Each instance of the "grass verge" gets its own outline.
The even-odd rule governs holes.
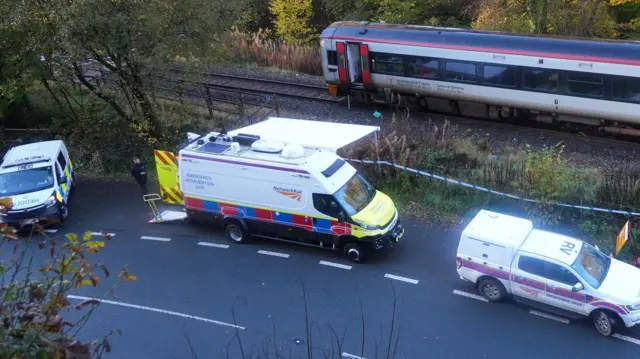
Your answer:
[[[394,198],[404,218],[419,218],[434,222],[458,225],[466,214],[475,209],[485,208],[535,219],[537,225],[548,228],[559,227],[577,227],[590,242],[598,244],[604,251],[609,251],[618,232],[627,220],[631,220],[633,230],[640,220],[636,217],[555,206],[549,203],[562,203],[638,212],[640,208],[640,168],[631,166],[613,169],[584,168],[569,165],[563,158],[563,144],[535,151],[526,145],[500,154],[492,153],[489,144],[482,139],[463,136],[455,125],[438,126],[433,123],[393,119],[383,125],[378,144],[372,141],[345,150],[343,154],[346,158],[382,160],[521,197],[535,199],[541,203],[520,201],[423,176],[388,166],[353,164],[368,176],[377,187]],[[632,230],[633,238],[621,255],[625,259],[636,258],[640,253],[640,231]]]

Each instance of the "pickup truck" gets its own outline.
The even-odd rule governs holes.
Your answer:
[[[640,322],[640,269],[603,254],[598,248],[575,238],[535,228],[531,221],[485,210],[481,210],[462,232],[456,256],[457,271],[461,279],[474,283],[480,294],[490,302],[500,301],[509,296],[518,301],[552,312],[572,318],[591,318],[597,330],[604,336],[611,336],[619,326],[633,327]]]

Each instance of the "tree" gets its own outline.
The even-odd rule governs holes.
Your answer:
[[[608,38],[617,37],[616,24],[609,11],[608,3],[601,0],[556,0],[552,1],[544,0],[484,0],[477,3],[475,10],[476,16],[473,24],[475,28],[481,29],[525,33],[532,33],[587,37],[599,37]]]
[[[284,41],[294,44],[309,44],[318,37],[317,30],[312,26],[311,21],[314,15],[313,3],[312,0],[271,0],[270,10],[274,17],[274,24],[276,32]]]
[[[142,135],[154,142],[163,137],[162,125],[149,94],[149,78],[171,66],[177,56],[188,58],[202,57],[216,41],[215,34],[227,29],[234,21],[245,1],[187,0],[178,2],[167,0],[147,0],[129,1],[119,0],[93,1],[87,0],[46,2],[42,1],[25,2],[16,0],[7,0],[3,9],[3,25],[13,27],[21,36],[15,41],[25,41],[47,59],[39,70],[42,84],[48,89],[70,116],[76,116],[72,86],[74,82],[112,108],[122,120],[128,123]],[[92,70],[101,74],[106,83],[94,82],[85,75]]]
[[[49,261],[38,266],[34,261],[35,257],[28,256],[30,246],[36,245],[30,238],[19,238],[13,229],[4,224],[0,228],[0,247],[7,253],[14,252],[11,260],[0,261],[0,317],[2,321],[0,328],[0,359],[42,358],[77,359],[101,358],[103,352],[109,352],[111,348],[108,337],[118,331],[112,331],[103,338],[83,344],[74,338],[78,331],[89,320],[99,301],[90,299],[74,305],[66,298],[70,290],[86,286],[99,287],[102,279],[112,275],[104,264],[90,262],[90,256],[101,251],[105,246],[105,242],[94,240],[89,232],[84,234],[81,238],[74,234],[69,234],[63,239],[48,239],[36,244],[42,250],[47,249]],[[125,267],[117,276],[116,284],[106,292],[111,293],[123,281],[132,281],[137,279]],[[64,321],[63,314],[72,309],[85,311],[81,319],[75,322]],[[1,198],[0,205],[5,210],[12,208],[11,198]],[[31,230],[46,236],[42,228],[36,225]]]
[[[610,0],[611,7],[613,15],[618,25],[618,30],[622,38],[636,39],[640,38],[640,1],[634,0]]]

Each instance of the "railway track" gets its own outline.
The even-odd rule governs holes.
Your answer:
[[[333,103],[341,103],[346,97],[331,97],[326,86],[303,84],[284,81],[214,73],[203,72],[198,75],[209,85],[220,90],[229,90],[257,94],[266,94]],[[417,111],[412,107],[411,113],[453,119],[470,124],[474,122],[484,124],[495,129],[499,127],[516,129],[529,128],[551,135],[562,135],[568,138],[587,138],[602,145],[612,145],[616,143],[623,146],[638,146],[638,138],[621,135],[598,133],[600,134],[587,134],[557,127],[550,128],[548,125],[527,121],[520,123],[460,115],[455,115],[446,113]],[[351,106],[361,107],[370,106],[381,108],[389,106],[375,103],[366,105],[358,102],[352,102]],[[177,73],[185,73],[178,70],[173,71]]]
[[[324,101],[334,103],[341,102],[346,97],[332,97],[329,93],[329,89],[325,86],[313,85],[266,79],[248,77],[205,72],[200,74],[206,82],[216,88],[234,90],[260,94],[269,94],[279,96],[318,101]]]

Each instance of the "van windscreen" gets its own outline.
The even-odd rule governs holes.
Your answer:
[[[46,167],[35,168],[19,171],[0,174],[0,196],[11,196],[43,190],[52,187],[54,183],[53,173],[51,165]]]
[[[350,217],[364,209],[372,201],[376,194],[376,190],[363,176],[357,173],[334,194],[334,197],[340,204]]]

